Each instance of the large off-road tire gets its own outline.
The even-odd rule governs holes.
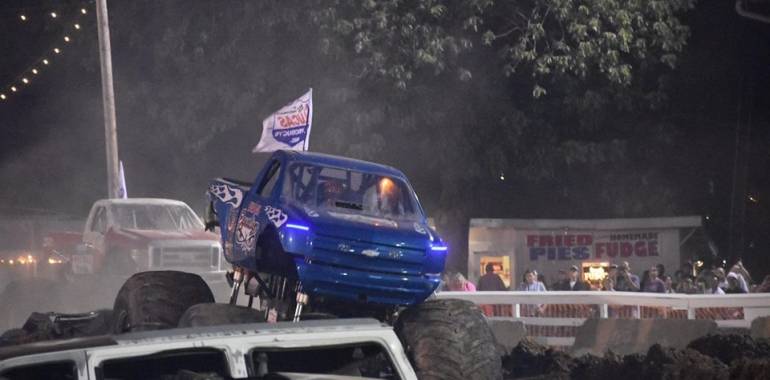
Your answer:
[[[253,323],[265,322],[264,313],[260,311],[243,306],[215,303],[203,303],[192,306],[186,310],[179,320],[178,327],[186,327],[209,326],[234,324]]]
[[[214,303],[214,298],[212,292],[202,278],[195,274],[176,271],[152,271],[138,273],[130,277],[122,286],[115,300],[113,311],[113,333],[121,333],[172,328],[176,327],[182,314],[191,306],[201,303]]]
[[[435,299],[406,309],[398,318],[395,325],[395,330],[402,343],[419,379],[424,380],[487,380],[502,379],[501,357],[496,347],[496,341],[485,317],[476,305],[468,301],[452,299]]]

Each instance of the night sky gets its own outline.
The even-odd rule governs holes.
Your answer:
[[[708,216],[707,231],[723,252],[731,246],[745,258],[747,265],[767,274],[770,269],[770,171],[770,25],[738,16],[730,0],[701,1],[684,18],[692,33],[669,88],[669,101],[675,110],[672,122],[679,126],[676,137],[680,154],[671,158],[671,172],[683,173],[681,187],[692,193],[682,213]],[[93,201],[106,193],[101,99],[94,4],[73,1],[5,0],[0,6],[0,92],[8,97],[0,105],[0,209],[39,208],[83,216]],[[154,146],[153,125],[144,125],[121,106],[121,87],[134,80],[129,74],[153,67],[126,67],[137,60],[125,53],[128,44],[134,46],[142,41],[130,41],[119,28],[141,28],[144,22],[158,21],[138,18],[127,20],[111,7],[111,22],[117,30],[113,32],[113,56],[115,69],[119,150],[127,168],[129,195],[182,198],[199,210],[206,180],[223,174],[250,178],[261,160],[248,152],[256,142],[261,128],[257,122],[224,132],[216,140],[234,141],[227,150],[208,150],[207,154],[228,163],[250,160],[254,165],[225,172],[209,157],[189,164],[201,167],[194,178],[187,178],[183,186],[174,182],[163,163],[176,149],[172,146]],[[421,200],[431,204],[430,185],[417,185]],[[41,71],[37,76],[26,70],[34,67]],[[272,99],[273,107],[288,99]],[[50,65],[42,66],[40,59],[50,59]],[[32,82],[27,85],[19,81],[25,76]],[[15,85],[19,91],[12,94],[10,85]],[[55,47],[61,48],[61,54],[52,53]],[[190,182],[199,184],[194,188],[185,185]],[[70,43],[63,41],[64,35],[70,36]],[[159,174],[138,176],[138,172]]]

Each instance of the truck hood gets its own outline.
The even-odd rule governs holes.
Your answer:
[[[131,229],[127,228],[114,228],[109,231],[118,236],[129,239],[147,241],[170,240],[209,240],[218,242],[219,238],[216,234],[209,232],[197,230],[168,231],[152,230]]]
[[[379,244],[383,245],[421,250],[428,249],[432,240],[428,227],[419,222],[411,221],[396,221],[388,219],[360,215],[323,211],[319,211],[316,218],[308,218],[316,235]]]

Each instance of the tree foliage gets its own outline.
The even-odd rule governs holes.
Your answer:
[[[693,6],[693,0],[640,0],[628,1],[606,0],[527,0],[449,0],[375,1],[337,0],[334,6],[314,12],[314,18],[330,35],[342,37],[343,49],[355,51],[360,68],[359,75],[389,80],[402,89],[420,73],[453,73],[461,80],[471,80],[474,69],[463,60],[465,56],[475,54],[481,49],[492,49],[497,55],[496,67],[507,75],[521,74],[533,78],[532,95],[537,98],[547,93],[541,82],[551,75],[569,75],[583,79],[599,76],[611,83],[629,85],[633,79],[633,73],[645,66],[660,64],[675,67],[677,55],[684,47],[689,31],[679,20],[679,14]],[[336,39],[327,37],[322,42],[330,46]]]

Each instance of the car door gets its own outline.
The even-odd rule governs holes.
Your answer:
[[[83,236],[83,240],[85,248],[85,252],[77,252],[72,259],[72,269],[74,273],[93,273],[96,264],[100,262],[106,251],[105,240],[108,224],[107,210],[105,206],[99,204],[95,209],[87,225]]]
[[[281,159],[273,158],[266,166],[266,170],[262,173],[244,199],[235,229],[232,243],[236,256],[252,258],[256,256],[256,244],[260,234],[266,229],[268,223],[272,223],[277,227],[286,222],[287,216],[280,208],[277,200],[280,193],[280,185],[283,165]]]

